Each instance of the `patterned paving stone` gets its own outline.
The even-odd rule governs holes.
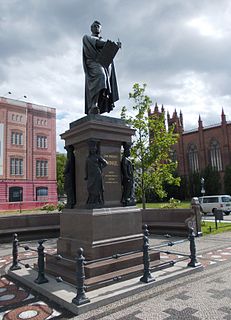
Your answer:
[[[135,311],[129,314],[126,314],[126,316],[123,316],[117,319],[118,320],[126,320],[124,319],[129,320],[140,320],[141,318],[136,317],[136,315],[140,315],[143,313],[140,311]]]
[[[229,307],[222,307],[217,310],[224,312],[225,313],[227,313],[227,315],[223,316],[222,320],[223,319],[227,320],[231,320],[231,308]]]
[[[192,315],[198,311],[198,310],[191,308],[188,307],[180,311],[172,308],[167,309],[162,311],[171,315],[163,319],[168,320],[177,320],[182,319],[187,320],[192,320],[201,319],[198,317]]]
[[[226,297],[231,298],[231,289],[227,289],[219,290],[211,289],[206,292],[211,293],[212,293],[211,298],[218,299],[222,299]]]
[[[0,320],[8,320],[23,319],[40,320],[51,319],[60,315],[61,313],[49,307],[48,305],[41,301],[36,302],[38,303],[33,303],[28,305],[19,307],[12,310],[5,311],[4,314],[0,314]]]
[[[63,319],[67,319],[73,316],[72,314],[64,310],[60,311],[52,306],[54,304],[48,304],[43,301],[40,301],[39,298],[30,293],[30,291],[20,287],[16,284],[10,281],[7,278],[3,277],[0,280],[0,320],[6,320],[27,319],[36,320],[51,319],[59,317],[66,315]]]
[[[6,283],[3,287],[1,284],[0,297],[0,307],[3,307],[15,304],[16,303],[24,301],[24,300],[32,298],[32,296],[26,291],[21,288],[18,288],[15,284],[11,283],[7,284]],[[1,279],[0,281],[1,283]]]
[[[96,317],[92,316],[84,318],[84,314],[78,319],[96,319],[139,320],[150,319],[161,320],[166,319],[170,320],[181,319],[187,320],[204,319],[231,319],[231,312],[229,307],[230,303],[231,293],[226,281],[222,279],[223,275],[218,274],[214,271],[214,276],[209,280],[203,280],[203,274],[200,281],[204,281],[202,287],[199,281],[195,284],[182,279],[182,287],[177,286],[175,290],[168,292],[160,292],[158,296],[155,292],[155,297],[150,297],[144,301],[142,305],[139,302],[130,304],[130,308],[126,306],[117,315],[115,310],[114,313],[105,312],[103,317]],[[23,319],[39,320],[46,319],[67,319],[73,316],[59,309],[58,306],[54,306],[44,299],[35,296],[25,289],[20,287],[4,278],[0,278],[0,320]],[[210,250],[209,253],[205,253],[198,255],[198,259],[208,270],[215,270],[221,264],[231,260],[231,246],[226,248],[215,250]],[[175,254],[168,254],[160,253],[163,260],[175,260],[181,257]],[[0,268],[5,266],[5,264],[11,262],[11,256],[0,257]],[[38,256],[36,252],[32,255],[27,252],[22,252],[19,259],[35,257]],[[16,288],[23,297],[14,303],[6,303],[12,299],[16,299]],[[212,298],[216,299],[216,304],[207,307],[205,303],[209,299],[210,305]],[[55,249],[45,249],[49,253],[55,253]],[[214,269],[209,267],[214,265]],[[116,308],[117,312],[121,308]],[[165,273],[169,272],[167,268]],[[214,314],[210,313],[212,309]],[[195,286],[195,289],[190,289]],[[130,297],[131,301],[134,298]],[[194,290],[197,291],[195,295]]]
[[[213,280],[214,283],[223,284],[227,282],[220,277],[217,278],[213,279]],[[210,284],[211,284],[211,281],[209,281],[205,283]]]
[[[191,298],[191,296],[187,295],[188,291],[183,291],[166,299],[164,300],[168,301],[172,301],[174,299],[187,300]]]

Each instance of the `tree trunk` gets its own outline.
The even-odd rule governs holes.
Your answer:
[[[145,190],[142,190],[142,208],[145,209],[146,209],[146,201],[145,194]]]

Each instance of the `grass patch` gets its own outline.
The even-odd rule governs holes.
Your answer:
[[[164,206],[168,206],[169,204],[169,202],[160,202],[156,203],[146,203],[146,208],[155,208],[160,209],[164,207]],[[191,207],[191,203],[188,201],[183,201],[178,204],[177,204],[176,208],[187,209],[189,209]],[[140,208],[142,208],[142,203],[137,203],[137,206]]]
[[[231,231],[231,223],[227,223],[217,222],[218,229],[216,229],[215,222],[205,221],[201,221],[201,227],[203,234],[203,235],[214,234],[222,233],[227,231]]]
[[[0,211],[0,217],[15,215],[22,215],[39,214],[43,214],[47,213],[47,211],[43,211],[40,209],[36,209],[32,210],[22,210],[21,214],[19,210],[5,211]],[[57,211],[52,211],[48,213],[56,212]]]

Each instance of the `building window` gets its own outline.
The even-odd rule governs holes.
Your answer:
[[[36,163],[36,176],[39,177],[44,177],[48,176],[48,161],[46,160],[37,160]]]
[[[23,201],[23,188],[21,187],[10,187],[9,190],[9,202],[18,202]]]
[[[37,148],[47,148],[47,137],[45,136],[37,136]]]
[[[36,190],[37,197],[38,196],[48,196],[48,188],[46,187],[38,187]]]
[[[10,158],[10,174],[13,175],[23,175],[23,159],[17,158]]]
[[[210,157],[211,165],[213,168],[219,170],[217,171],[222,171],[222,163],[220,147],[219,142],[215,140],[212,140],[210,146]]]
[[[199,167],[198,154],[197,147],[193,144],[191,144],[188,149],[189,168],[190,172],[194,173],[199,171]]]
[[[18,132],[12,132],[11,135],[11,144],[18,145],[23,145],[23,134]]]
[[[47,200],[48,194],[48,188],[46,187],[37,187],[36,190],[36,200],[39,201]]]

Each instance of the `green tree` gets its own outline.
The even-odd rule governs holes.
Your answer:
[[[226,165],[224,176],[224,185],[225,193],[231,195],[231,165],[227,166]]]
[[[191,173],[188,178],[188,186],[187,186],[189,193],[190,197],[197,197],[202,195],[201,192],[201,174],[198,172],[193,172],[195,173]]]
[[[67,155],[58,153],[56,156],[56,161],[57,183],[57,189],[58,195],[63,195],[64,193],[64,169],[66,161],[66,156]]]
[[[134,116],[127,116],[127,111],[126,107],[123,107],[121,113],[121,118],[123,119],[136,130],[136,132],[131,152],[134,161],[135,171],[134,169],[137,197],[142,199],[143,208],[145,209],[145,205],[146,201],[145,196],[146,192],[151,190],[161,198],[165,197],[167,195],[164,189],[165,183],[180,185],[180,178],[173,175],[176,169],[177,163],[171,160],[170,152],[172,147],[177,141],[177,135],[173,133],[174,128],[170,128],[167,132],[165,124],[164,114],[150,116],[150,108],[152,101],[145,93],[146,85],[141,86],[137,83],[133,85],[133,91],[129,95],[129,99],[132,99],[133,105]]]
[[[212,195],[221,194],[221,182],[220,175],[217,169],[209,165],[201,172],[201,174],[205,181],[204,187],[205,189],[205,195]]]

